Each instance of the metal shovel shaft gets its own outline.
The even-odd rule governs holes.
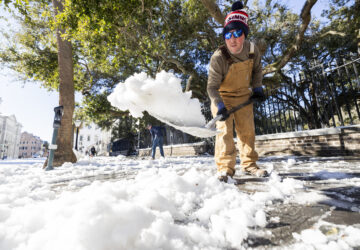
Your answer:
[[[250,99],[245,102],[234,107],[229,110],[228,110],[227,114],[229,115],[248,105],[252,103],[253,101]],[[221,120],[223,116],[224,115],[218,115],[215,117],[205,125],[205,128],[210,129],[214,129],[217,121]]]

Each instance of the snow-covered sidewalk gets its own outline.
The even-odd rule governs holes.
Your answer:
[[[57,249],[92,250],[141,249],[244,249],[251,247],[306,249],[351,249],[360,245],[360,221],[353,221],[347,224],[326,220],[340,208],[352,215],[354,219],[360,218],[360,204],[358,196],[360,188],[360,160],[346,161],[336,158],[315,158],[309,159],[289,157],[264,159],[261,163],[267,169],[275,169],[268,180],[236,175],[235,184],[220,183],[215,176],[215,165],[212,157],[189,157],[167,158],[153,161],[121,157],[106,157],[84,158],[75,164],[66,164],[52,171],[43,171],[42,166],[45,159],[27,159],[0,161],[0,250],[22,249],[26,250]],[[323,211],[310,216],[311,222],[307,221],[308,227],[297,228],[287,227],[281,214],[283,208],[287,209],[320,206]],[[274,241],[282,226],[291,237],[286,242]],[[291,223],[291,217],[285,222]]]

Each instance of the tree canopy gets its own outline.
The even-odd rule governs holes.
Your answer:
[[[57,89],[59,85],[59,73],[58,68],[55,30],[58,26],[64,29],[63,38],[71,41],[73,52],[75,90],[82,92],[84,99],[81,111],[83,116],[103,126],[109,126],[117,119],[129,115],[110,106],[106,98],[113,90],[116,84],[123,81],[134,73],[143,71],[152,76],[161,70],[171,71],[182,79],[184,91],[192,91],[193,96],[203,102],[207,101],[206,85],[207,79],[207,66],[211,56],[217,47],[223,43],[221,32],[224,15],[230,11],[231,1],[195,0],[144,0],[140,1],[126,0],[115,1],[111,0],[65,0],[63,11],[53,19],[52,2],[44,0],[14,1],[6,0],[3,5],[12,10],[14,5],[18,11],[17,15],[21,28],[14,37],[9,37],[10,44],[0,49],[0,60],[26,78],[40,81],[45,88]],[[261,1],[255,0],[247,8],[250,18],[249,24],[250,28],[249,39],[255,41],[263,54],[264,84],[271,85],[287,79],[287,74],[308,66],[314,55],[321,61],[333,60],[338,55],[350,52],[357,53],[357,35],[359,24],[359,0],[331,0],[330,8],[323,11],[323,16],[329,20],[326,24],[320,26],[320,21],[312,19],[311,10],[317,0],[305,0],[300,15],[296,14],[283,2],[274,0]],[[249,1],[244,1],[245,7]]]

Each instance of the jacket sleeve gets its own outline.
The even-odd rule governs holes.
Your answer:
[[[221,52],[222,51],[218,50],[212,55],[210,62],[208,76],[207,88],[207,92],[211,101],[217,104],[222,101],[222,99],[220,95],[219,90],[221,83],[223,80],[224,76],[223,67],[224,69],[223,64],[227,62],[222,58]]]

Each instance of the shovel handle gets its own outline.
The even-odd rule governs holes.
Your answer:
[[[227,113],[229,115],[248,105],[252,103],[253,102],[250,98],[249,100],[230,109]],[[216,122],[222,119],[223,115],[218,115],[215,117],[204,126],[208,129],[212,129],[216,127],[215,126]]]
[[[215,127],[216,122],[222,119],[223,115],[218,115],[215,117],[205,125],[205,128],[210,129],[216,128]]]
[[[253,101],[250,99],[247,100],[247,101],[234,107],[230,109],[227,113],[229,115],[248,105],[252,103]]]

